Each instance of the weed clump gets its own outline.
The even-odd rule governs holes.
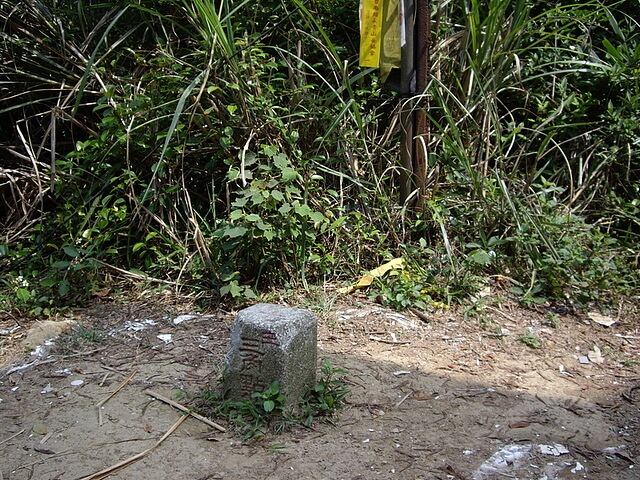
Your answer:
[[[213,389],[186,395],[191,398],[192,407],[199,413],[214,418],[224,418],[234,431],[245,439],[262,437],[268,433],[281,433],[289,428],[297,426],[311,427],[318,418],[328,421],[339,411],[350,391],[343,378],[348,373],[344,370],[336,368],[328,359],[324,359],[321,366],[321,376],[311,390],[292,408],[286,407],[286,397],[282,394],[280,382],[275,381],[263,391],[255,392],[247,400],[234,400],[224,398],[224,394],[217,392]]]

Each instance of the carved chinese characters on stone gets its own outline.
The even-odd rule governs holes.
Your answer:
[[[253,392],[263,390],[269,386],[262,384],[259,380],[260,376],[259,374],[263,364],[263,358],[268,348],[273,347],[278,347],[279,345],[276,334],[269,331],[264,331],[259,339],[246,337],[246,335],[242,336],[238,352],[242,362],[242,368],[244,373],[240,375],[242,385],[241,390],[245,395],[250,396]]]
[[[262,341],[263,345],[268,346],[279,347],[279,345],[276,334],[272,332],[267,331],[263,331],[265,332],[262,332]]]
[[[225,376],[225,390],[229,398],[240,399],[250,398],[253,393],[263,391],[275,381],[280,382],[281,391],[291,405],[297,405],[299,398],[314,386],[317,354],[316,337],[317,323],[315,315],[305,310],[266,304],[259,304],[239,312],[232,328],[230,349],[226,357],[227,369]]]
[[[244,369],[251,368],[259,368],[262,364],[262,357],[264,354],[262,347],[261,342],[257,340],[248,338],[242,338],[240,347],[239,348],[239,353],[242,360]]]

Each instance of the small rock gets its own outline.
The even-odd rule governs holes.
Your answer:
[[[564,446],[560,444],[554,444],[552,445],[539,445],[539,449],[542,454],[557,456],[568,454],[569,450]]]
[[[184,315],[180,315],[173,319],[172,321],[174,325],[177,325],[186,321],[193,320],[191,319],[197,318],[196,315],[186,314]]]
[[[41,435],[45,435],[49,432],[47,426],[42,423],[35,423],[32,427],[32,431],[36,434]]]
[[[77,322],[73,320],[55,321],[48,321],[36,322],[28,332],[23,344],[26,349],[32,350],[42,345],[45,341],[53,339],[57,337],[61,334],[70,331],[71,329]]]

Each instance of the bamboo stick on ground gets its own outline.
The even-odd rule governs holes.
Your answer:
[[[144,393],[159,400],[172,406],[188,414],[196,419],[201,421],[206,424],[222,432],[226,432],[226,429],[218,424],[196,413],[191,411],[186,407],[155,392],[151,390],[147,389]]]
[[[25,429],[22,429],[22,430],[11,436],[1,441],[0,440],[0,445],[11,440],[12,439],[18,436],[24,432],[25,432]]]
[[[100,426],[104,425],[103,424],[101,407],[110,399],[123,388],[126,384],[130,382],[137,372],[137,370],[134,370],[118,387],[105,398],[96,404],[96,408],[98,409],[99,425]]]

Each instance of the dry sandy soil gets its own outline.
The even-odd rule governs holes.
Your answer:
[[[116,303],[104,299],[72,315],[84,330],[75,327],[37,355],[28,353],[39,340],[26,334],[30,329],[43,327],[6,314],[0,320],[0,480],[105,478],[97,473],[133,457],[137,459],[108,476],[115,479],[413,479],[498,480],[511,479],[640,479],[640,322],[636,309],[624,304],[610,316],[567,314],[551,315],[544,308],[534,311],[496,302],[467,319],[452,310],[429,314],[428,321],[407,313],[392,312],[362,298],[349,297],[333,303],[325,298],[316,302],[319,319],[318,356],[349,372],[344,379],[352,390],[347,403],[335,421],[246,442],[229,431],[223,433],[145,393],[150,389],[176,401],[185,401],[179,392],[196,392],[218,379],[235,312],[200,312],[178,324],[173,320],[196,310],[184,302],[152,299]],[[540,348],[531,348],[520,340],[527,327],[540,342]],[[74,343],[96,331],[102,332],[102,343]]]

